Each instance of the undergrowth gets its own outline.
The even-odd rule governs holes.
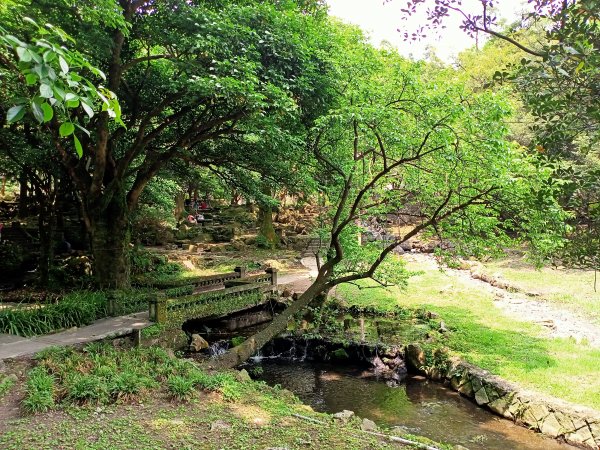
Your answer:
[[[227,373],[208,374],[191,362],[170,357],[166,351],[157,347],[119,350],[108,344],[93,343],[88,345],[81,351],[69,348],[51,348],[36,354],[37,366],[29,372],[23,406],[26,411],[32,413],[43,412],[56,407],[71,405],[83,406],[88,405],[104,405],[139,400],[151,391],[159,391],[167,393],[170,398],[182,401],[190,400],[199,390],[219,391],[225,400],[237,400],[247,388],[244,383],[238,382],[233,374]]]

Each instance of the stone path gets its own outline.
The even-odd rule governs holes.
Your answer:
[[[132,333],[134,329],[145,328],[153,323],[149,321],[148,312],[142,312],[125,316],[109,318],[99,320],[88,326],[72,329],[49,335],[26,338],[12,335],[0,334],[0,360],[24,356],[32,355],[46,348],[53,346],[66,346],[79,344],[127,335]]]
[[[539,296],[535,299],[523,293],[513,293],[482,280],[474,278],[469,270],[464,270],[444,268],[444,272],[452,278],[458,279],[467,285],[491,293],[494,297],[494,305],[508,316],[517,320],[537,323],[545,328],[549,337],[574,338],[577,342],[586,341],[592,347],[600,348],[600,327],[583,316],[572,312],[543,300]],[[439,270],[439,266],[434,256],[430,254],[416,253],[407,253],[405,257],[426,266],[432,270]]]

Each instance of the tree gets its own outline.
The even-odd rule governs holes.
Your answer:
[[[75,41],[68,45],[81,49],[81,54],[58,46],[56,60],[36,62],[31,69],[22,67],[30,57],[31,47],[22,40],[15,41],[6,34],[0,62],[6,72],[16,73],[21,87],[7,102],[18,103],[18,97],[26,97],[32,106],[34,115],[51,137],[57,152],[80,197],[84,219],[91,240],[96,279],[99,287],[124,287],[129,281],[128,247],[130,238],[130,217],[146,185],[170,160],[178,159],[205,164],[241,164],[247,162],[246,143],[255,142],[264,130],[271,135],[290,136],[285,130],[291,123],[296,129],[327,101],[327,65],[322,56],[329,46],[320,16],[303,13],[295,2],[215,2],[174,0],[156,1],[124,0],[118,1],[105,0],[100,4],[107,9],[106,20],[93,3],[65,2],[39,2],[27,8],[27,13],[43,22],[50,21],[63,27]],[[106,72],[106,87],[73,78],[76,73],[63,66],[60,51],[67,52],[82,63],[81,69],[101,78],[98,66]],[[72,95],[62,97],[43,73],[34,79],[27,71],[40,65],[42,69],[59,63],[62,69],[49,73],[66,82]],[[32,27],[18,17],[11,16],[7,30],[16,34],[20,28],[33,33]],[[239,142],[228,154],[219,153],[220,145],[213,145],[223,139]],[[50,106],[53,101],[64,103],[64,117],[51,117]],[[97,113],[88,100],[90,94],[97,94],[103,110]],[[251,161],[263,163],[282,156],[263,154]],[[20,119],[24,109],[11,109],[10,121]],[[304,2],[308,6],[317,8],[319,2]],[[71,86],[69,82],[80,83],[81,91]],[[65,135],[73,138],[71,145],[64,140]]]
[[[285,328],[289,319],[306,308],[315,298],[342,283],[354,283],[369,278],[384,286],[402,281],[406,278],[392,254],[399,245],[421,232],[435,233],[444,238],[451,238],[457,253],[479,254],[495,250],[528,234],[541,252],[560,243],[559,233],[563,215],[553,196],[553,187],[546,182],[552,174],[547,168],[535,165],[535,161],[519,148],[506,142],[504,120],[510,112],[506,103],[491,94],[469,95],[461,85],[451,81],[452,74],[442,70],[435,75],[424,65],[405,61],[392,51],[378,51],[364,43],[359,33],[348,28],[344,48],[344,59],[338,66],[341,97],[337,108],[318,120],[312,131],[311,147],[315,163],[314,177],[331,203],[328,214],[324,218],[330,238],[317,278],[309,288],[266,328],[218,360],[217,365],[233,366],[243,361]],[[373,218],[401,212],[413,215],[413,220],[408,231],[399,236],[390,236],[385,240],[359,246],[357,234],[365,231]],[[502,214],[509,207],[517,211],[509,220],[503,220]]]
[[[532,137],[530,147],[532,151],[540,154],[540,162],[556,167],[556,182],[564,186],[559,194],[560,202],[573,213],[572,223],[574,232],[570,236],[570,243],[559,256],[563,261],[581,267],[598,268],[596,255],[599,251],[600,219],[597,206],[599,199],[597,193],[599,168],[597,146],[600,139],[600,109],[598,105],[598,86],[600,81],[600,3],[596,0],[530,0],[530,10],[516,27],[502,31],[495,29],[497,23],[493,8],[498,2],[481,1],[480,13],[471,14],[456,0],[429,1],[418,0],[409,2],[404,12],[408,17],[426,4],[431,5],[427,11],[428,21],[413,36],[416,40],[423,29],[439,27],[450,14],[460,15],[463,19],[462,27],[468,34],[485,33],[524,52],[521,60],[510,67],[499,67],[494,76],[495,81],[512,83],[532,117],[531,124]],[[533,33],[536,40],[526,39]]]

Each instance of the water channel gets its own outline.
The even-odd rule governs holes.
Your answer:
[[[259,362],[262,368],[259,378],[271,385],[280,385],[296,394],[302,401],[320,412],[336,413],[345,409],[354,411],[360,418],[368,418],[385,427],[399,427],[402,432],[424,436],[436,441],[463,446],[472,450],[480,449],[563,450],[576,448],[520,427],[507,420],[497,417],[438,383],[427,381],[423,377],[413,376],[397,387],[391,387],[374,377],[369,371],[348,365],[312,362],[299,362],[263,359]]]
[[[425,436],[435,441],[463,446],[472,450],[484,449],[495,450],[564,450],[577,448],[536,433],[495,415],[442,385],[419,376],[411,375],[401,383],[393,386],[378,378],[365,361],[350,357],[348,361],[324,362],[317,357],[314,346],[301,338],[296,341],[291,336],[301,330],[319,331],[311,322],[298,325],[287,338],[275,340],[263,349],[263,354],[252,358],[250,365],[262,367],[256,373],[256,377],[270,385],[279,385],[293,392],[304,402],[320,412],[336,413],[345,409],[353,411],[361,418],[368,418],[385,427],[398,427],[401,433]],[[427,334],[428,328],[415,319],[367,318],[341,313],[328,328],[336,336],[355,342],[373,342],[395,344],[417,340]],[[207,323],[191,326],[212,344],[211,353],[216,354],[226,350],[232,336],[249,336],[267,324],[271,316],[263,311],[255,311]]]

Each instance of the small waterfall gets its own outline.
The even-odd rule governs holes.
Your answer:
[[[229,348],[229,341],[225,340],[221,340],[221,341],[214,342],[208,349],[209,355],[212,357],[216,357],[221,355],[225,353]]]

